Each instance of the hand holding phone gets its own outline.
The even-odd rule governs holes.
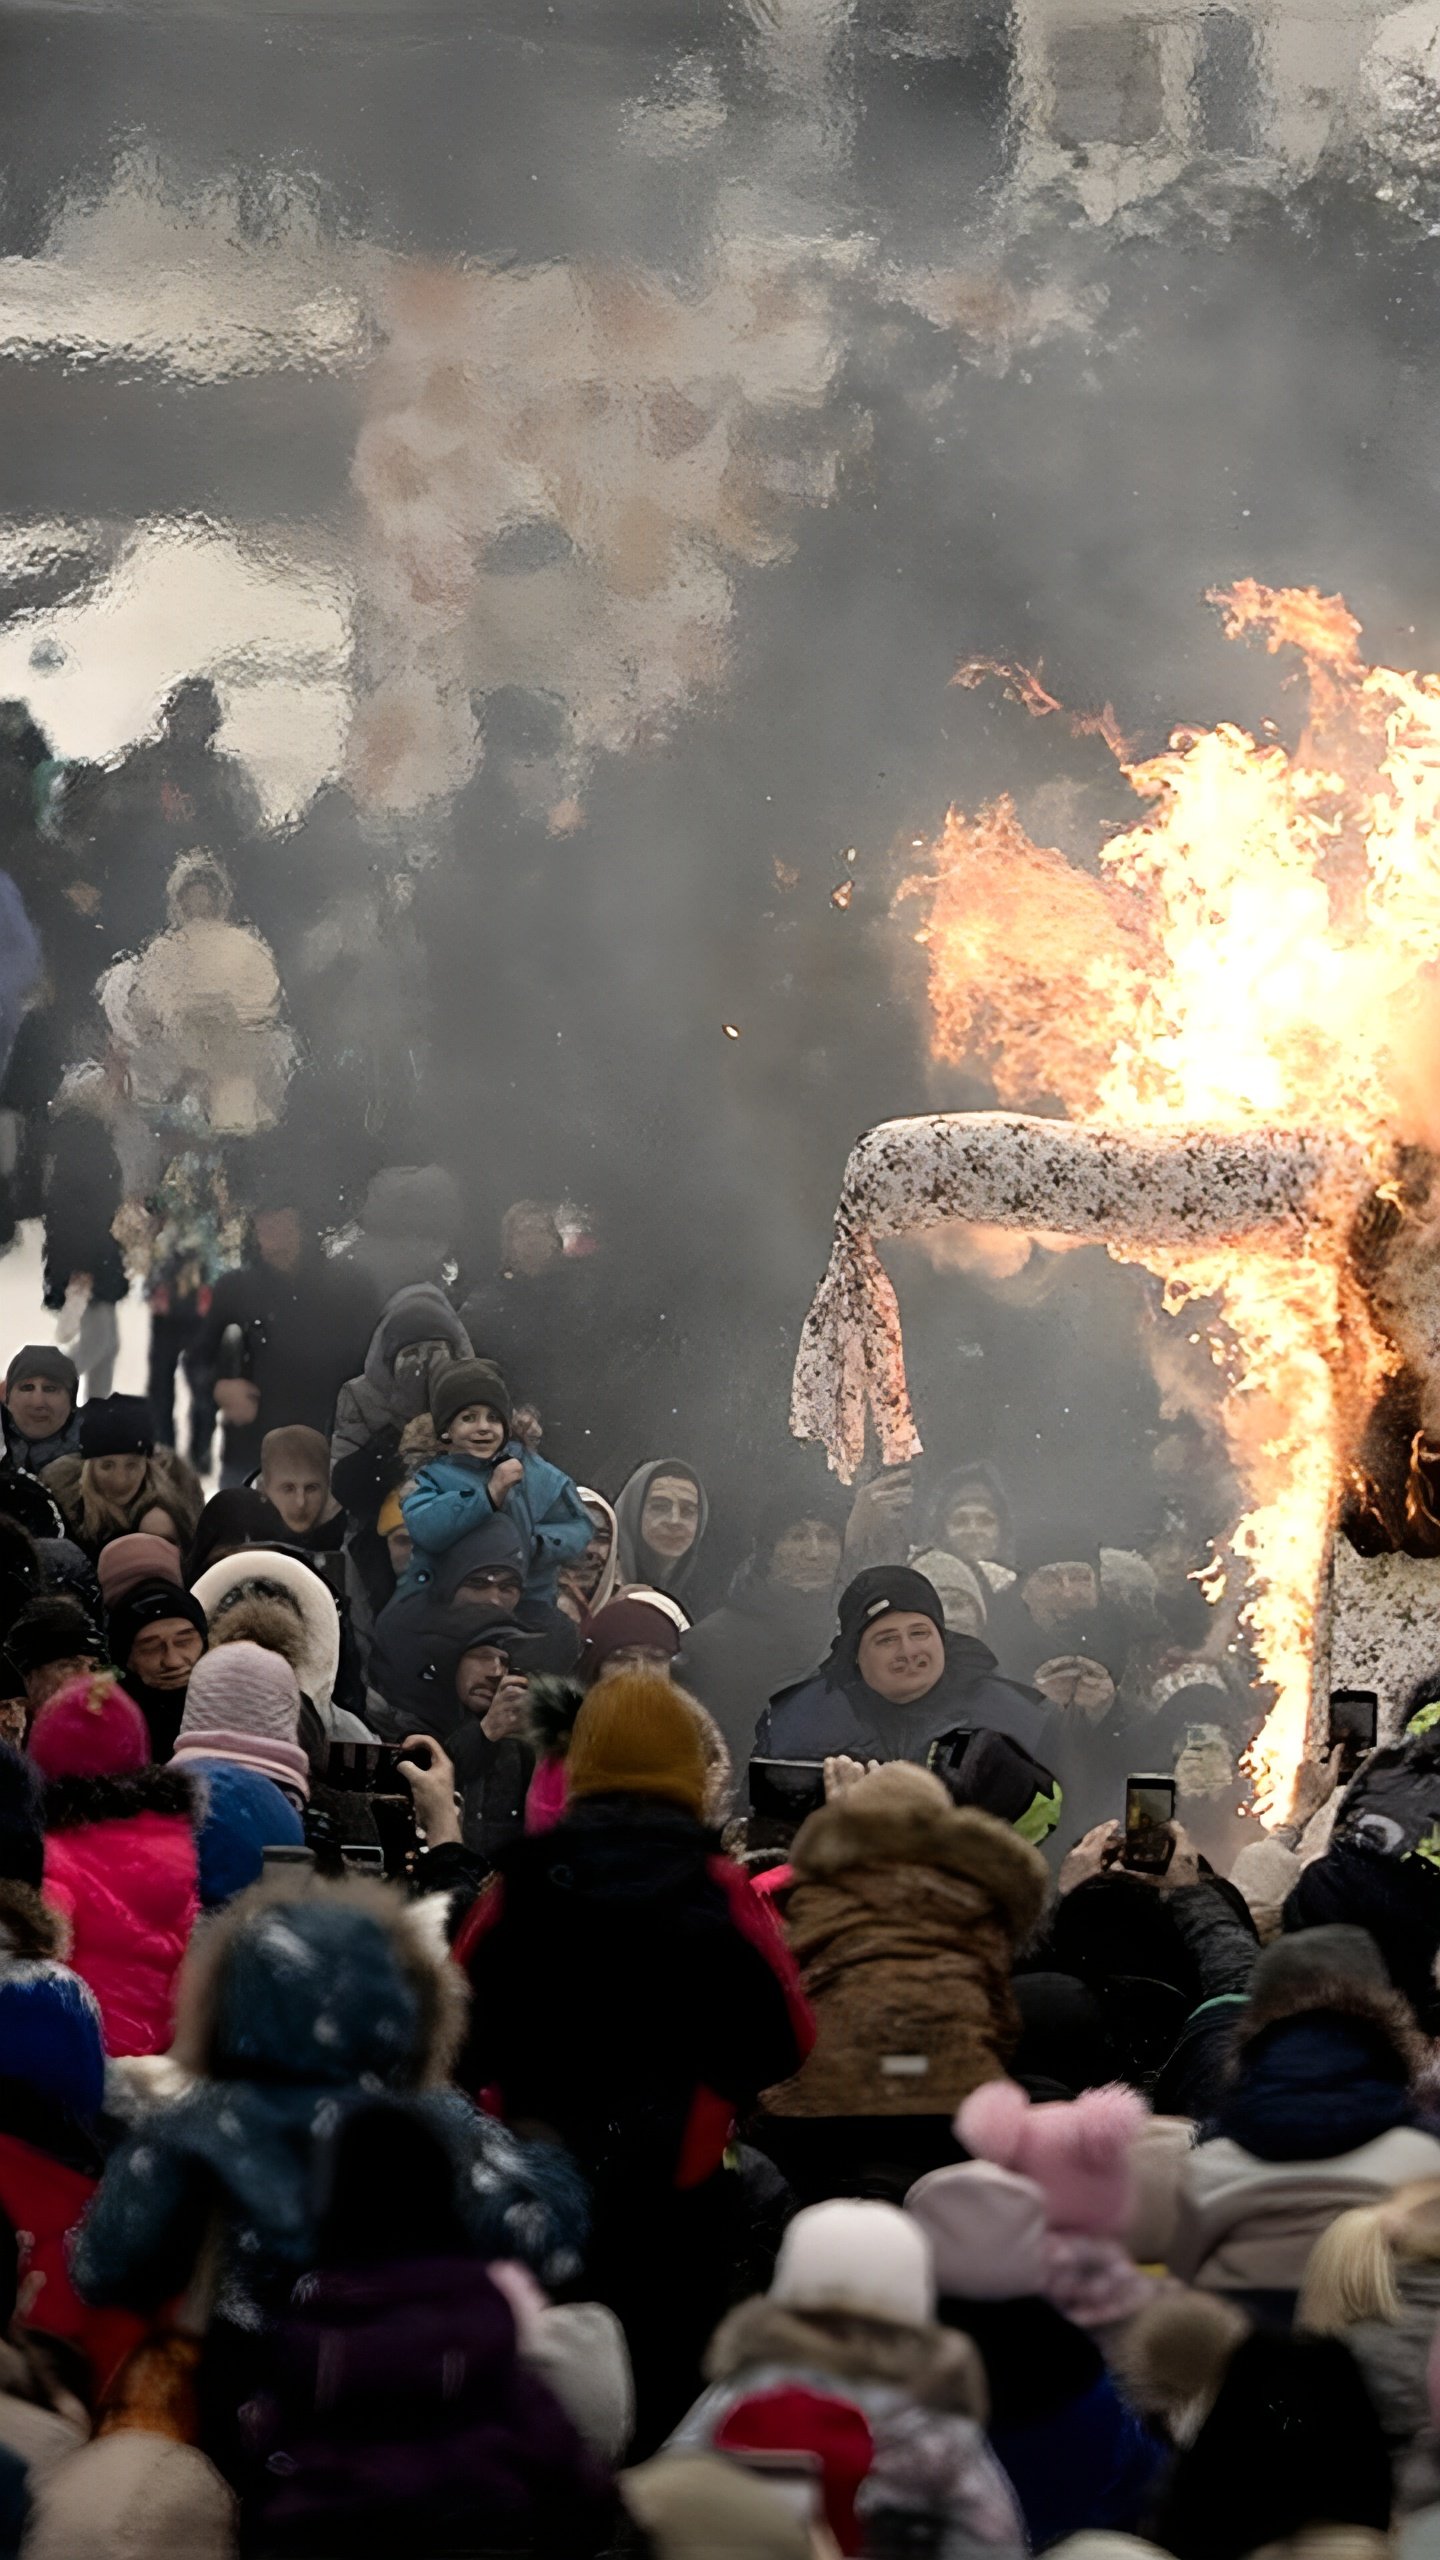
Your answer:
[[[1352,1774],[1366,1754],[1375,1748],[1378,1730],[1378,1694],[1372,1690],[1353,1688],[1337,1688],[1331,1692],[1329,1706],[1329,1744],[1332,1751],[1338,1752],[1342,1772]]]
[[[1138,1774],[1127,1778],[1121,1864],[1138,1874],[1159,1875],[1167,1873],[1175,1853],[1174,1815],[1177,1790],[1174,1777],[1161,1774]]]

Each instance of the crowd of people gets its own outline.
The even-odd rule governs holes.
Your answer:
[[[1376,2560],[1440,2547],[1440,1681],[1379,1748],[1305,1768],[1289,1822],[1266,1830],[1251,1811],[1244,1756],[1266,1705],[1214,1555],[1234,1492],[1200,1424],[1176,1421],[1112,1543],[1101,1505],[1056,1516],[987,1461],[873,1471],[852,1494],[776,1430],[743,1487],[680,1455],[596,1324],[583,1219],[558,1202],[513,1200],[491,1252],[462,1251],[463,1198],[444,1165],[381,1166],[348,1225],[318,1218],[285,1106],[297,1062],[277,952],[249,918],[265,887],[245,777],[215,750],[213,693],[189,685],[115,772],[56,768],[37,732],[0,711],[0,787],[19,919],[0,998],[7,1217],[42,1217],[53,1334],[9,1353],[0,1415],[0,2560],[413,2553],[992,2560],[1066,2548],[1078,2560]],[[150,1302],[148,1394],[114,1393],[117,1303],[138,1279]],[[1174,1818],[1133,1836],[1125,1796],[1137,1772],[1173,1790]]]

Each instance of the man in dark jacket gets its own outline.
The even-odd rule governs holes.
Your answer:
[[[768,1701],[782,1686],[806,1674],[825,1643],[833,1623],[834,1590],[841,1557],[841,1530],[833,1515],[833,1500],[822,1488],[788,1486],[762,1508],[751,1555],[734,1580],[725,1603],[693,1626],[684,1638],[675,1669],[675,1679],[701,1701],[718,1723],[736,1768],[743,1770],[755,1746],[756,1725]]]
[[[338,1391],[361,1366],[378,1311],[372,1282],[351,1266],[327,1258],[303,1226],[297,1210],[272,1192],[253,1215],[254,1254],[245,1264],[219,1278],[191,1355],[194,1375],[214,1381],[215,1400],[225,1422],[222,1484],[244,1483],[259,1467],[265,1433],[281,1425],[305,1424],[329,1438]],[[221,1374],[231,1364],[221,1356],[229,1328],[239,1330],[239,1373]]]
[[[54,1345],[26,1345],[13,1356],[6,1373],[0,1424],[3,1428],[5,1453],[12,1466],[35,1477],[58,1458],[79,1452],[78,1374],[73,1362]]]
[[[930,1581],[907,1566],[875,1566],[856,1576],[840,1597],[838,1631],[829,1656],[815,1673],[775,1695],[759,1723],[754,1749],[760,1757],[814,1761],[841,1754],[861,1761],[924,1760],[933,1741],[958,1729],[991,1729],[1008,1735],[1050,1770],[1059,1764],[1061,1717],[1036,1690],[999,1676],[995,1655],[976,1638],[946,1632],[941,1601]]]
[[[567,1762],[569,1809],[561,1823],[502,1852],[497,1875],[470,1912],[454,1949],[475,1994],[460,2075],[467,2088],[497,2092],[508,2120],[552,2127],[579,2160],[595,2190],[595,2228],[587,2279],[623,2320],[634,2362],[639,2417],[630,2457],[648,2453],[694,2397],[701,2352],[725,2303],[735,2201],[723,2158],[734,2116],[800,2065],[814,2037],[796,1973],[773,1919],[703,1825],[707,1766],[696,1710],[668,1680],[640,1672],[598,1684],[578,1714]]]

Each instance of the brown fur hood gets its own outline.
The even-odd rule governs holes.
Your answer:
[[[248,1641],[280,1656],[299,1677],[301,1666],[308,1664],[308,1633],[296,1609],[283,1599],[256,1592],[248,1594],[223,1612],[211,1635],[211,1649],[236,1641]]]
[[[466,1977],[434,1943],[419,1910],[390,1885],[355,1876],[319,1885],[312,1877],[277,1874],[248,1889],[199,1927],[192,1939],[180,1975],[171,2059],[192,2075],[209,2077],[214,2067],[221,1990],[236,1941],[260,1911],[298,1904],[322,1891],[327,1900],[378,1922],[388,1938],[398,1967],[415,1992],[420,2021],[420,2061],[413,2086],[442,2086],[450,2079],[465,2029],[469,1995]]]
[[[839,1880],[850,1869],[894,1865],[930,1867],[961,1877],[988,1894],[1016,1938],[1027,1936],[1040,1916],[1049,1878],[1043,1857],[1006,1824],[974,1807],[955,1807],[938,1780],[906,1763],[893,1763],[877,1771],[809,1816],[796,1837],[791,1857],[797,1882]]]
[[[167,1767],[148,1766],[132,1773],[91,1776],[68,1775],[50,1780],[44,1789],[43,1818],[46,1834],[66,1832],[149,1813],[183,1818],[198,1826],[199,1802],[194,1783],[185,1772]]]
[[[1301,1986],[1288,1986],[1252,1997],[1236,2024],[1233,2037],[1239,2054],[1276,2026],[1302,2016],[1326,2011],[1371,2027],[1390,2043],[1413,2082],[1430,2060],[1431,2048],[1421,2033],[1404,1995],[1337,1974],[1319,1974]]]
[[[16,1879],[4,1879],[0,1881],[0,1971],[7,1962],[37,1962],[63,1957],[66,1947],[66,1929],[58,1914],[45,1904],[36,1888]]]
[[[716,2330],[705,2359],[705,2377],[712,2382],[727,2381],[748,2368],[770,2363],[810,2367],[849,2381],[896,2385],[925,2407],[987,2423],[990,2403],[983,2365],[974,2344],[965,2334],[934,2325],[921,2329],[892,2328],[874,2322],[811,2319],[764,2296],[754,2296],[731,2311]]]

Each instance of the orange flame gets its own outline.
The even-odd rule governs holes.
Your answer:
[[[1434,1143],[1435,963],[1440,953],[1440,679],[1365,664],[1357,624],[1341,599],[1244,582],[1217,598],[1230,636],[1259,632],[1271,650],[1297,650],[1308,682],[1309,724],[1294,753],[1230,726],[1176,733],[1165,753],[1128,762],[1111,711],[1088,723],[1111,743],[1147,814],[1100,850],[1096,873],[1028,840],[1008,799],[970,819],[951,810],[923,878],[905,884],[925,901],[934,1051],[943,1059],[984,1064],[1006,1106],[1059,1098],[1072,1119],[1116,1128],[1333,1129],[1366,1151],[1377,1188],[1391,1176],[1397,1141]],[[1335,1507],[1377,1389],[1397,1358],[1349,1268],[1343,1215],[1318,1203],[1312,1229],[1295,1249],[1165,1251],[1118,1242],[1110,1250],[1160,1274],[1174,1308],[1200,1296],[1217,1300],[1231,1338],[1222,1420],[1249,1505],[1230,1542],[1251,1575],[1246,1620],[1274,1704],[1251,1754],[1256,1803],[1274,1818],[1288,1805],[1307,1730],[1315,1621]],[[1009,668],[992,670],[1038,715],[1060,708],[1040,684]]]

